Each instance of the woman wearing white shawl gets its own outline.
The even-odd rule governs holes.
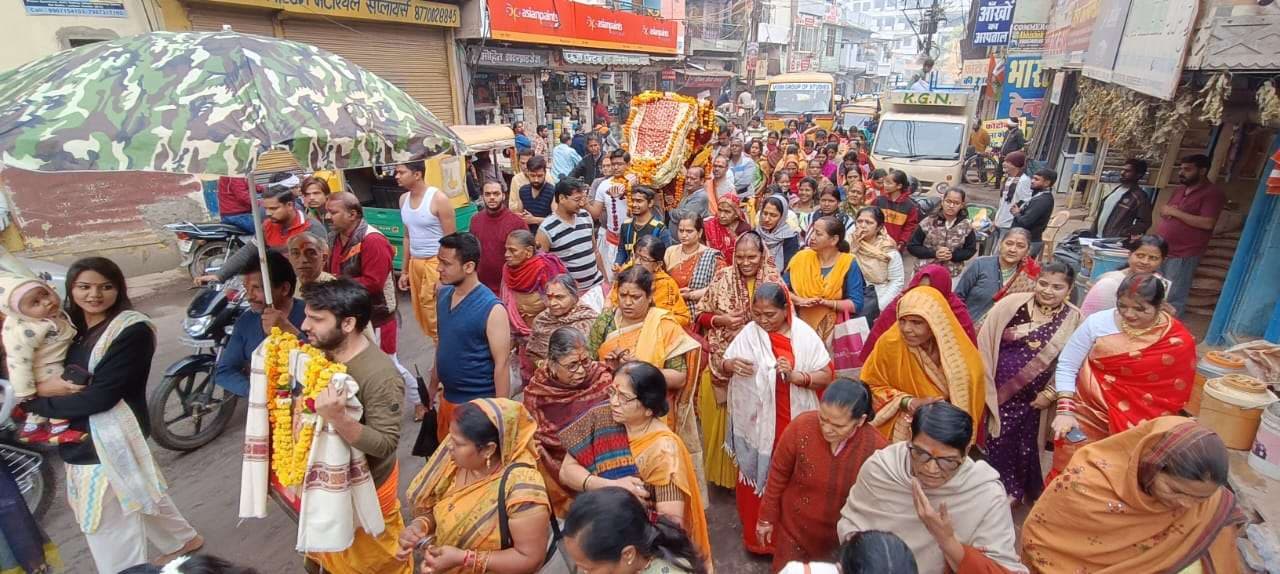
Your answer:
[[[834,378],[830,357],[821,339],[807,323],[796,319],[786,288],[776,283],[766,283],[756,287],[752,302],[752,322],[743,328],[726,350],[721,370],[731,375],[728,394],[729,425],[726,448],[735,457],[739,471],[736,495],[740,517],[744,525],[744,544],[749,551],[760,554],[771,553],[771,549],[763,545],[754,534],[774,446],[786,427],[795,416],[818,409],[818,400],[814,390],[828,385]]]
[[[1004,488],[996,471],[985,462],[970,460],[967,455],[972,435],[972,421],[967,412],[946,402],[934,402],[918,408],[914,414],[911,440],[895,443],[875,453],[864,463],[841,514],[837,529],[842,541],[865,530],[886,530],[902,538],[914,553],[920,572],[931,573],[954,572],[966,574],[1016,572],[1029,572],[1019,561],[1016,549],[1016,532]]]

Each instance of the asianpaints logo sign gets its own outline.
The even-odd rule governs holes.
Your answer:
[[[560,28],[560,23],[559,15],[555,11],[540,10],[528,7],[516,7],[509,3],[505,5],[505,11],[508,16],[514,20],[532,20],[541,25],[553,28]]]
[[[586,19],[587,27],[593,30],[601,30],[616,34],[623,34],[625,29],[621,21],[595,18],[588,16]]]
[[[656,38],[669,39],[671,35],[668,30],[661,28],[656,28],[645,26],[643,29],[643,33],[647,36],[655,37]]]

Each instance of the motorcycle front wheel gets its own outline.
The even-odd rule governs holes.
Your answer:
[[[227,242],[223,241],[208,241],[196,248],[188,267],[189,273],[194,279],[211,272],[210,269],[220,269],[230,255]]]
[[[214,383],[213,376],[215,366],[211,363],[206,366],[196,367],[165,376],[149,398],[148,407],[152,437],[159,445],[167,449],[182,452],[193,451],[207,444],[216,438],[224,431],[236,408],[238,397]]]

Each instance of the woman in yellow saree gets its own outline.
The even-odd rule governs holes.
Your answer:
[[[418,542],[432,534],[435,539],[424,554],[422,570],[439,574],[457,574],[470,571],[534,572],[543,563],[550,532],[550,507],[543,479],[536,467],[535,436],[537,425],[523,405],[510,399],[475,399],[459,407],[455,412],[448,437],[410,484],[407,496],[412,505],[414,518],[400,538],[401,558],[408,557]],[[505,545],[501,539],[498,503],[500,486],[505,483],[506,491],[500,495],[504,499],[511,540]]]
[[[616,370],[620,364],[633,360],[644,361],[660,369],[665,379],[672,408],[665,421],[684,440],[686,448],[695,455],[698,476],[703,478],[701,441],[694,407],[697,377],[703,367],[701,346],[668,311],[655,306],[652,297],[654,276],[646,267],[638,265],[627,269],[618,275],[614,290],[618,295],[618,305],[615,311],[602,313],[593,326],[588,340],[592,356]]]
[[[872,422],[891,443],[910,438],[911,415],[923,404],[944,400],[966,411],[972,418],[975,438],[988,403],[995,405],[995,391],[986,386],[984,366],[979,352],[951,311],[945,297],[933,287],[919,286],[900,296],[897,308],[897,321],[876,343],[861,371],[861,377],[873,392],[877,413]],[[999,429],[998,410],[992,409],[990,428]]]
[[[794,295],[793,300],[799,315],[824,340],[830,352],[833,332],[841,314],[854,315],[862,311],[865,282],[846,239],[844,225],[836,217],[823,217],[814,222],[807,239],[809,246],[793,257],[783,278]]]
[[[580,491],[589,491],[612,486],[624,488],[636,495],[646,492],[657,514],[663,515],[682,525],[702,557],[707,557],[707,567],[711,570],[711,550],[703,497],[699,487],[701,480],[693,471],[695,461],[680,439],[662,419],[669,407],[664,376],[660,370],[647,362],[631,361],[620,366],[608,391],[610,413],[615,422],[625,427],[632,453],[639,471],[639,483],[633,478],[610,480],[591,474],[572,457],[567,457],[561,471],[561,482]]]

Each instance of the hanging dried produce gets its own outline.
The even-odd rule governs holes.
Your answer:
[[[1280,95],[1277,95],[1277,91],[1274,80],[1268,80],[1257,90],[1256,98],[1259,109],[1260,121],[1263,125],[1276,126],[1280,126]]]
[[[1231,92],[1231,79],[1229,73],[1222,72],[1214,75],[1200,92],[1200,98],[1195,104],[1201,111],[1201,119],[1212,125],[1217,125],[1221,123],[1226,102]]]

